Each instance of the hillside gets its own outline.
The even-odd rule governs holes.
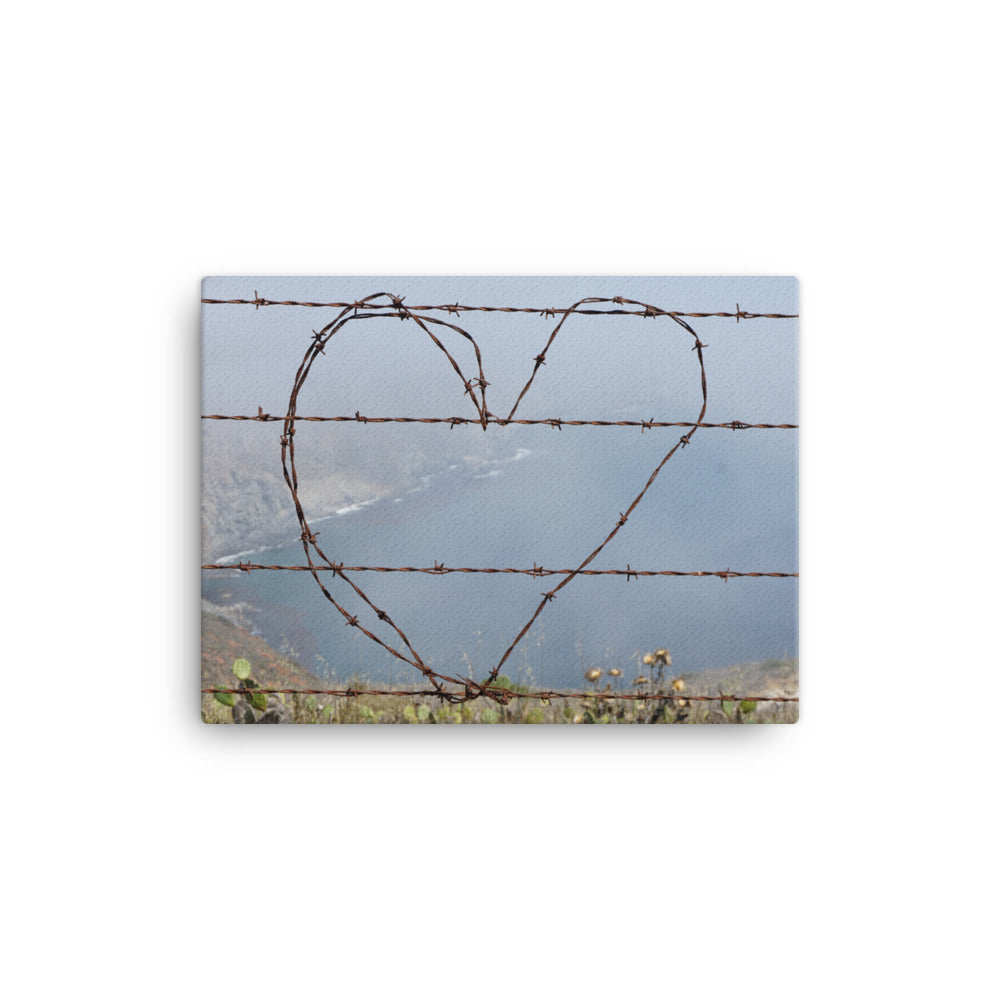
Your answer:
[[[297,537],[300,531],[290,493],[284,478],[279,445],[273,425],[263,425],[270,433],[262,433],[259,426],[239,437],[231,428],[207,427],[203,431],[201,521],[203,559],[210,562],[226,556],[288,542]],[[395,476],[378,477],[362,468],[347,455],[337,462],[318,453],[300,458],[297,462],[300,473],[300,499],[311,516],[325,516],[355,501],[384,496],[402,480]]]
[[[530,699],[516,699],[505,707],[484,698],[467,704],[450,706],[433,697],[384,698],[370,692],[354,698],[290,695],[287,700],[269,699],[269,707],[280,712],[280,717],[265,721],[304,723],[558,723],[580,723],[643,724],[651,722],[706,723],[791,723],[798,720],[798,703],[751,702],[753,697],[793,697],[798,695],[798,665],[795,659],[742,664],[683,676],[686,695],[740,694],[749,700],[737,709],[734,703],[706,702],[668,704],[665,711],[657,702],[598,702],[581,691],[581,698],[540,702]],[[232,670],[234,660],[245,659],[250,662],[253,679],[264,688],[295,688],[309,690],[324,687],[321,681],[239,625],[237,608],[216,608],[206,603],[202,616],[202,686],[229,688],[237,685]],[[202,716],[205,722],[232,723],[231,710],[216,703],[211,695],[202,696]],[[503,678],[500,685],[527,691]],[[357,686],[363,692],[369,686],[362,680]]]
[[[726,694],[741,694],[751,697],[797,697],[799,692],[797,659],[771,660],[761,662],[740,664],[696,673],[684,674],[686,689],[691,695],[714,695],[721,691]]]
[[[234,683],[232,668],[235,659],[244,658],[250,662],[253,676],[262,686],[312,688],[318,685],[318,679],[292,660],[279,654],[261,638],[253,635],[230,618],[203,608],[202,615],[202,687],[231,687]]]
[[[309,518],[322,518],[354,503],[398,495],[419,485],[422,478],[454,462],[478,463],[504,453],[504,441],[468,431],[418,435],[410,428],[382,424],[377,430],[353,424],[301,424],[296,435],[296,467],[299,483],[298,496]],[[284,478],[280,449],[281,423],[203,421],[202,434],[202,482],[201,527],[203,561],[214,562],[223,557],[286,543],[299,537],[300,530],[289,490]]]

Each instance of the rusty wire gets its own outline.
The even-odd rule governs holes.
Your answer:
[[[685,692],[665,693],[654,693],[602,691],[566,692],[554,691],[517,691],[497,686],[490,687],[479,685],[470,679],[465,679],[467,684],[482,690],[475,697],[484,696],[501,704],[507,704],[516,699],[548,701],[558,699],[597,699],[607,701],[675,701],[698,702],[733,702],[750,701],[774,703],[798,703],[798,696],[729,695],[721,693],[714,695],[693,695]],[[214,686],[201,689],[203,694],[294,694],[354,698],[369,695],[395,697],[435,697],[443,700],[451,700],[447,692],[436,689],[386,689],[382,690],[346,688],[334,689],[277,688],[258,686],[247,688]]]
[[[489,415],[485,423],[501,426],[514,425],[546,425],[553,428],[590,426],[599,427],[640,427],[643,432],[648,429],[671,427],[697,427],[735,430],[760,429],[798,429],[798,424],[749,423],[737,420],[722,423],[679,421],[635,420],[589,420],[560,418],[514,419],[509,420]],[[482,419],[456,417],[406,417],[366,416],[357,411],[354,415],[332,416],[294,416],[294,422],[354,422],[364,424],[394,423],[467,425],[471,424],[482,425]],[[212,414],[201,415],[203,420],[219,420],[269,422],[284,422],[288,417],[264,412],[259,406],[257,415],[234,415]]]
[[[437,563],[430,567],[399,566],[395,567],[336,564],[329,566],[291,565],[270,565],[245,562],[229,563],[209,563],[200,565],[202,570],[234,570],[249,572],[258,570],[312,572],[314,568],[321,572],[422,573],[432,575],[444,575],[454,573],[477,574],[517,574],[538,577],[573,574],[584,576],[598,576],[605,575],[633,577],[713,577],[725,580],[732,578],[798,578],[798,573],[778,572],[718,570],[714,571],[638,570],[632,568],[595,570],[549,569],[535,565],[531,569],[486,567],[450,567]]]
[[[445,311],[454,314],[465,312],[488,312],[535,314],[544,318],[572,312],[581,315],[634,315],[646,318],[661,316],[685,318],[735,318],[738,322],[742,319],[783,319],[798,318],[798,314],[754,313],[742,310],[737,302],[736,312],[693,312],[667,311],[619,296],[609,299],[592,298],[585,302],[610,302],[621,306],[634,305],[643,307],[635,310],[619,309],[591,309],[491,306],[476,306],[458,303],[441,305],[412,305],[406,307],[408,312]],[[323,302],[288,300],[272,300],[260,297],[255,290],[254,299],[222,299],[202,298],[201,303],[208,305],[253,305],[257,309],[263,306],[290,306],[314,308],[363,309],[394,309],[397,297],[382,293],[391,302],[377,303],[371,301],[374,296],[352,302]]]
[[[797,573],[698,571],[591,570],[586,568],[619,533],[672,456],[689,444],[698,428],[757,429],[795,429],[793,424],[751,424],[736,420],[724,424],[704,422],[707,405],[707,382],[702,341],[686,319],[706,317],[792,319],[797,315],[753,313],[737,308],[737,312],[689,313],[671,311],[623,297],[587,297],[566,308],[471,306],[458,303],[439,306],[406,306],[403,297],[380,292],[352,302],[329,303],[268,300],[254,293],[254,299],[201,299],[205,305],[232,304],[262,306],[280,305],[340,309],[336,317],[312,335],[293,382],[285,416],[273,416],[259,407],[256,416],[205,414],[202,419],[283,422],[283,432],[280,440],[283,474],[294,504],[307,566],[267,566],[259,564],[204,564],[202,569],[277,570],[309,572],[324,595],[346,621],[395,658],[417,669],[432,686],[424,691],[375,691],[367,693],[387,695],[429,695],[457,704],[483,697],[505,704],[515,697],[547,699],[596,697],[638,700],[677,700],[698,701],[747,700],[739,696],[709,696],[630,694],[606,692],[514,692],[494,686],[505,662],[549,604],[577,576],[612,575],[630,578],[644,576],[783,577],[798,577]],[[532,569],[449,567],[437,563],[432,567],[401,567],[347,566],[326,556],[309,524],[298,494],[299,483],[295,460],[295,424],[304,421],[351,421],[362,423],[478,424],[485,430],[491,424],[547,424],[557,429],[567,426],[635,426],[643,428],[680,427],[688,429],[661,459],[627,509],[620,513],[603,541],[574,569],[551,570],[535,565]],[[513,418],[559,333],[571,315],[628,315],[646,318],[666,317],[692,337],[700,373],[701,407],[694,421],[616,421]],[[563,576],[561,581],[541,595],[541,601],[483,682],[437,672],[425,663],[400,626],[347,574],[360,572],[475,573],[518,573],[534,577]],[[413,322],[442,352],[459,379],[475,411],[476,417],[366,417],[357,412],[352,416],[302,416],[297,413],[298,396],[314,364],[334,336],[350,322],[390,317]],[[504,418],[489,411],[486,380],[480,346],[467,330],[432,312],[445,312],[451,317],[466,312],[531,313],[558,319],[513,405]],[[394,631],[405,652],[371,632],[334,597],[319,574],[330,573],[345,582],[376,617]],[[473,348],[477,371],[469,378],[439,336],[449,330],[465,339]],[[264,693],[291,693],[357,696],[354,690],[255,689]],[[203,688],[203,693],[235,693],[243,689]],[[763,701],[798,701],[794,698],[751,698]],[[590,308],[599,305],[620,308]]]

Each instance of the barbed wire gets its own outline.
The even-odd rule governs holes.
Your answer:
[[[323,566],[275,564],[270,565],[245,562],[230,563],[209,563],[200,565],[202,570],[277,571],[312,572],[314,568],[320,572],[422,573],[432,575],[444,575],[454,573],[477,574],[516,574],[538,577],[575,574],[583,576],[625,576],[630,578],[663,576],[668,577],[714,577],[726,580],[733,578],[798,578],[798,572],[774,572],[718,570],[714,571],[636,570],[629,566],[625,569],[584,570],[576,569],[547,569],[536,565],[532,569],[484,567],[450,567],[436,563],[430,567],[397,566],[393,567],[360,565],[350,566],[339,564]]]
[[[481,685],[470,679],[464,679],[465,683],[479,690],[479,695],[506,705],[517,699],[548,701],[559,699],[597,699],[607,701],[644,701],[721,702],[752,701],[774,703],[798,703],[799,696],[722,695],[693,695],[686,692],[680,693],[593,691],[557,691],[553,690],[523,691]],[[205,687],[200,690],[204,694],[294,694],[351,698],[366,696],[407,697],[433,697],[449,701],[449,692],[433,689],[386,689],[380,690],[347,688],[335,689],[313,688],[273,688],[254,685],[253,689],[234,687]]]
[[[457,314],[464,312],[509,313],[536,314],[544,318],[574,312],[579,315],[633,315],[649,318],[659,316],[682,318],[734,318],[738,321],[749,319],[797,319],[799,314],[755,313],[742,310],[737,302],[736,312],[686,312],[665,310],[623,297],[615,297],[610,299],[594,298],[583,301],[588,302],[608,302],[616,304],[641,306],[642,310],[612,309],[582,309],[541,307],[477,306],[459,303],[439,305],[413,305],[405,307],[408,312],[441,311]],[[406,297],[398,298],[390,293],[382,293],[352,302],[324,302],[293,300],[273,300],[261,297],[255,291],[253,299],[224,299],[202,298],[201,303],[207,305],[252,305],[257,309],[268,306],[351,309],[395,309]],[[379,303],[370,300],[383,296],[389,298],[391,302]]]
[[[494,687],[503,665],[549,604],[578,576],[712,576],[727,580],[733,577],[797,577],[798,573],[652,570],[593,570],[587,568],[622,529],[670,459],[681,449],[686,448],[699,428],[754,429],[797,429],[794,424],[751,424],[736,420],[723,424],[704,422],[707,406],[707,379],[703,343],[688,318],[795,319],[797,314],[751,313],[737,305],[737,312],[689,313],[670,311],[625,297],[586,297],[566,308],[471,306],[458,303],[435,306],[406,306],[403,297],[381,292],[350,302],[309,302],[261,298],[255,290],[253,299],[201,299],[207,305],[297,306],[340,309],[339,313],[318,331],[314,330],[297,371],[284,417],[271,415],[258,406],[258,415],[203,414],[203,419],[283,422],[280,449],[283,474],[295,508],[307,566],[270,566],[248,563],[204,564],[202,569],[279,570],[310,573],[324,596],[348,624],[397,659],[417,669],[432,688],[421,692],[366,692],[397,695],[427,694],[457,704],[483,697],[506,704],[514,697],[549,698],[587,697],[672,700],[721,700],[704,696],[603,692],[515,692]],[[606,537],[573,569],[551,570],[536,565],[531,569],[472,567],[347,566],[329,557],[320,546],[300,500],[295,441],[296,424],[305,421],[430,424],[496,426],[542,424],[561,430],[563,426],[613,426],[651,428],[680,427],[687,430],[660,460],[628,507],[619,513]],[[572,315],[665,317],[692,337],[698,365],[702,401],[696,418],[688,421],[523,419],[514,417],[563,326]],[[438,672],[423,660],[399,624],[348,574],[409,572],[439,575],[450,573],[504,573],[563,578],[547,592],[483,682]],[[318,358],[336,334],[352,322],[388,317],[414,323],[443,353],[475,411],[475,417],[365,417],[357,410],[353,416],[299,416],[297,398]],[[450,317],[469,312],[527,313],[558,319],[531,372],[505,417],[489,410],[482,353],[474,337],[454,321],[432,314],[444,312]],[[344,582],[369,611],[396,635],[391,643],[361,623],[333,594],[324,581],[324,573]],[[476,373],[469,378],[440,337],[449,331],[461,337],[473,348]],[[355,696],[353,690],[255,689],[264,693],[304,693]],[[203,688],[204,693],[233,693],[243,689]],[[753,700],[798,701],[791,697]]]
[[[648,429],[672,427],[697,427],[735,430],[762,429],[799,429],[799,424],[749,423],[737,420],[720,423],[681,421],[631,420],[617,420],[545,418],[505,420],[488,414],[486,423],[500,426],[515,425],[547,425],[554,428],[590,426],[601,427],[639,427],[644,431]],[[473,424],[482,426],[482,419],[456,417],[404,417],[366,416],[357,412],[352,416],[295,416],[292,422],[354,422],[363,424],[400,423],[466,425]],[[202,415],[202,420],[221,420],[267,422],[285,422],[288,417],[266,413],[259,406],[257,415],[233,415],[211,414]]]

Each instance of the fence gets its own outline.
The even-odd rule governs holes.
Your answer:
[[[624,526],[675,452],[686,447],[701,427],[734,431],[798,429],[795,423],[705,422],[708,384],[703,343],[688,320],[711,317],[741,320],[797,318],[797,314],[753,313],[736,306],[736,312],[673,312],[621,296],[585,298],[566,308],[476,306],[457,303],[441,305],[406,305],[403,297],[380,292],[352,302],[314,302],[265,299],[255,291],[253,299],[201,299],[204,305],[252,305],[256,309],[273,306],[338,309],[336,317],[312,335],[292,385],[286,414],[273,415],[258,407],[257,414],[203,414],[203,420],[282,422],[280,444],[283,475],[294,504],[306,565],[267,565],[247,562],[202,564],[202,570],[308,572],[344,621],[395,658],[415,668],[430,685],[430,689],[367,691],[363,693],[388,697],[429,695],[454,704],[485,698],[506,706],[515,698],[544,700],[574,698],[674,702],[738,702],[748,699],[770,702],[798,702],[798,697],[760,697],[756,695],[696,695],[675,691],[515,691],[496,685],[504,665],[552,600],[578,576],[609,575],[630,579],[651,576],[706,577],[797,578],[799,573],[720,570],[681,570],[587,569]],[[295,455],[296,423],[333,422],[474,425],[546,425],[560,431],[565,427],[639,427],[641,433],[654,428],[678,427],[687,429],[659,462],[629,506],[619,514],[606,536],[576,568],[550,569],[535,564],[530,568],[430,566],[348,566],[329,557],[321,548],[300,501]],[[610,316],[623,315],[669,320],[691,336],[700,371],[701,409],[694,421],[547,419],[523,419],[515,416],[560,331],[572,315]],[[535,578],[560,577],[560,581],[544,593],[534,611],[484,681],[442,673],[427,665],[387,611],[374,603],[353,576],[365,573],[417,573],[440,575],[455,573],[522,574]],[[338,332],[351,323],[388,316],[415,323],[445,356],[475,409],[476,417],[402,417],[354,415],[299,415],[298,398],[315,361]],[[487,404],[487,381],[480,347],[472,335],[451,318],[470,312],[526,313],[557,320],[542,351],[534,357],[534,367],[506,417],[492,413]],[[323,579],[324,575],[343,581],[379,620],[395,633],[397,648],[368,629],[337,600]],[[476,370],[468,376],[434,330],[455,332],[473,348]],[[256,688],[262,694],[295,694],[355,697],[363,692],[349,688]],[[214,686],[201,688],[205,694],[243,693],[245,689]]]

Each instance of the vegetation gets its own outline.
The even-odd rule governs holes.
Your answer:
[[[251,662],[254,679],[263,687],[274,688],[311,688],[317,686],[317,679],[293,660],[278,653],[260,637],[251,634],[233,621],[220,614],[203,611],[201,620],[202,628],[202,687],[234,687],[233,662],[241,658]]]
[[[641,658],[638,676],[628,683],[621,668],[588,668],[582,677],[592,692],[579,698],[514,697],[506,704],[484,697],[462,704],[451,704],[433,695],[403,696],[379,694],[392,688],[375,688],[356,676],[344,685],[355,693],[348,697],[292,693],[266,693],[262,687],[316,687],[317,679],[295,667],[299,675],[292,682],[263,679],[265,675],[292,669],[265,657],[255,666],[247,656],[238,656],[220,679],[217,668],[205,676],[205,686],[229,689],[202,696],[202,718],[206,723],[393,724],[730,724],[796,722],[798,715],[798,704],[753,699],[700,701],[695,696],[734,695],[774,691],[797,693],[797,660],[775,660],[686,676],[671,673],[672,661],[669,650],[659,649]],[[530,696],[531,689],[501,675],[492,686],[499,690]],[[630,699],[612,699],[601,696],[628,690],[641,697]]]

